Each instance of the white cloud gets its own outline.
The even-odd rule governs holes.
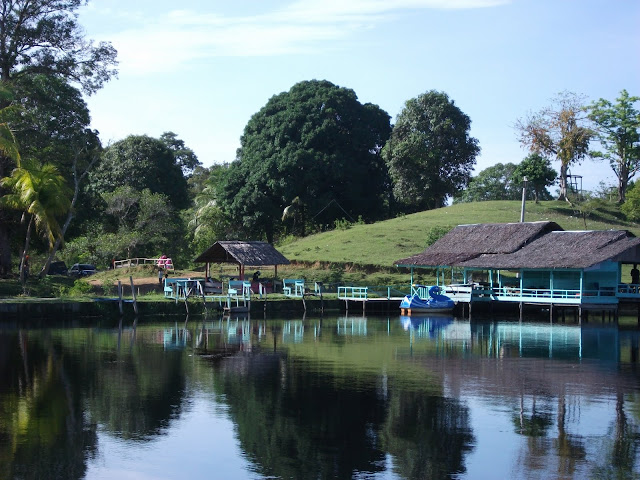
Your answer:
[[[453,9],[491,7],[507,3],[511,0],[400,0],[391,2],[387,0],[302,0],[267,14],[251,16],[224,16],[216,14],[204,14],[190,10],[175,10],[158,17],[136,22],[136,27],[116,33],[110,33],[109,38],[119,52],[120,69],[122,73],[143,74],[171,71],[191,61],[226,56],[267,56],[309,53],[335,48],[338,43],[358,32],[375,26],[395,15],[399,15],[408,10],[423,9]],[[141,18],[139,12],[128,17],[130,21]]]

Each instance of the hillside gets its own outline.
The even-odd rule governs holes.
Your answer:
[[[277,246],[279,250],[288,258],[293,261],[309,263],[321,262],[355,264],[363,266],[388,267],[392,266],[394,261],[420,252],[425,248],[432,229],[440,227],[451,228],[459,224],[519,222],[521,205],[519,201],[490,201],[484,202],[458,204],[439,209],[421,212],[367,225],[353,225],[349,228],[317,234]],[[585,230],[585,222],[579,212],[575,211],[566,202],[548,201],[537,205],[532,202],[527,203],[525,221],[554,221],[567,230]],[[639,236],[640,228],[637,224],[626,222],[615,205],[608,205],[590,214],[586,219],[586,228],[592,230],[613,229],[626,229]]]

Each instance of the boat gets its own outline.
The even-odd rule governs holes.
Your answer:
[[[409,315],[413,313],[442,313],[452,311],[455,306],[455,302],[448,296],[440,294],[440,287],[436,286],[429,287],[429,294],[430,298],[426,300],[422,299],[417,295],[408,295],[404,297],[400,304],[401,313]]]

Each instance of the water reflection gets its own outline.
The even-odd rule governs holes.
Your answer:
[[[105,319],[84,329],[63,323],[47,328],[0,326],[0,478],[106,478],[119,469],[131,470],[134,478],[156,476],[159,463],[165,478],[203,477],[216,465],[225,463],[225,478],[504,478],[632,478],[639,466],[640,442],[639,334],[606,325],[573,326],[530,322],[467,321],[448,316],[384,317],[345,316],[296,320],[256,320],[246,316],[129,322]],[[232,428],[231,447],[206,449],[206,455],[195,457],[200,446],[225,437]],[[138,453],[133,457],[113,454],[113,442]]]

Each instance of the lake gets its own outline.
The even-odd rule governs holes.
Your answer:
[[[461,479],[640,478],[640,404],[639,331],[618,329],[614,323],[567,324],[505,318],[459,319],[448,317],[355,316],[288,319],[143,317],[139,320],[97,319],[0,322],[0,479],[169,479],[202,478],[239,479],[400,479],[457,478]]]

